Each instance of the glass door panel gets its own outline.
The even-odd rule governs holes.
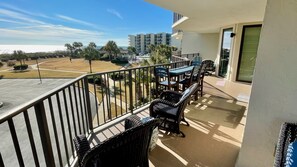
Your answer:
[[[248,82],[252,82],[253,74],[255,66],[259,41],[261,29],[261,25],[254,25],[250,26],[244,26],[243,28],[243,32],[241,45],[239,59],[237,76],[237,80],[239,81]]]
[[[219,76],[224,77],[226,77],[227,72],[228,68],[230,53],[232,40],[231,33],[233,32],[233,28],[227,28],[229,29],[224,29],[223,32],[221,48],[220,56],[219,69]]]

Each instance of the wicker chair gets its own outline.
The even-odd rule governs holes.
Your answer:
[[[149,167],[148,154],[149,145],[151,138],[152,130],[158,125],[159,119],[151,119],[144,123],[138,124],[133,121],[139,122],[133,117],[129,119],[129,126],[124,126],[129,129],[123,132],[108,139],[102,143],[90,149],[89,144],[85,136],[79,136],[73,139],[76,149],[79,161],[79,166],[86,167],[100,167],[122,166],[137,167],[135,166],[144,167]],[[129,128],[130,127],[132,124],[132,128]]]
[[[206,66],[204,70],[204,75],[207,76],[211,76],[214,71],[215,73],[215,68],[214,61],[210,60],[203,60],[202,64],[203,63],[207,65]]]
[[[182,93],[180,93],[173,91],[166,91],[161,94],[159,99],[152,101],[149,108],[150,112],[150,116],[161,119],[161,123],[159,124],[159,128],[164,130],[182,135],[182,137],[186,137],[184,133],[180,131],[179,125],[182,120],[184,122],[189,126],[188,122],[185,120],[184,115],[184,111],[191,96],[193,94],[197,91],[198,84],[196,83],[195,83]]]
[[[280,133],[276,150],[275,160],[274,163],[274,167],[282,167],[286,166],[286,160],[287,152],[289,144],[297,140],[297,123],[283,123],[281,129]]]

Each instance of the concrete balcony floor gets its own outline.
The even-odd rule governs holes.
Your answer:
[[[230,167],[234,166],[241,146],[244,128],[246,120],[247,110],[247,102],[239,101],[231,95],[241,94],[248,98],[249,97],[250,87],[245,85],[237,84],[230,86],[227,84],[221,85],[219,89],[216,85],[212,86],[212,84],[221,83],[222,79],[211,77],[206,77],[206,82],[204,85],[204,95],[196,101],[191,101],[191,104],[186,107],[185,116],[190,125],[189,127],[182,124],[180,126],[186,137],[182,138],[174,134],[165,134],[164,132],[160,131],[156,148],[151,151],[149,156],[150,162],[150,166],[163,167],[182,167],[186,166],[207,167]],[[91,146],[93,146],[118,133],[124,130],[123,121],[103,131],[97,132],[90,138]],[[148,110],[144,110],[137,114],[141,117],[145,117],[149,115]]]

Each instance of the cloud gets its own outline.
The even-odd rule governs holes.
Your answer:
[[[123,20],[123,18],[121,14],[117,11],[114,9],[107,9],[107,13],[108,12]]]
[[[124,46],[128,44],[127,38],[123,37],[115,37],[114,29],[110,29],[102,31],[97,25],[81,20],[76,19],[71,17],[59,14],[55,15],[55,17],[50,17],[42,13],[35,13],[18,8],[14,6],[8,5],[4,5],[0,2],[0,45],[63,45],[66,43],[71,43],[75,41],[79,41],[86,45],[90,42],[94,42],[98,45],[105,45],[107,41],[112,40],[116,41],[119,46]],[[71,22],[77,24],[84,25],[84,28],[75,28],[71,26],[60,25],[64,23],[60,21]],[[114,10],[110,10],[113,14],[122,19],[122,16]]]
[[[26,10],[24,10],[12,5],[4,3],[0,3],[0,6],[4,7],[8,9],[10,9],[14,11],[18,12],[32,16],[42,17],[44,18],[51,19],[55,20],[55,18],[48,16],[44,14],[38,13],[30,12]]]
[[[91,41],[95,42],[102,38],[103,34],[102,32],[89,30],[85,29],[81,29],[69,27],[62,25],[55,24],[40,20],[30,12],[20,12],[23,10],[16,11],[0,8],[0,21],[1,25],[0,32],[0,44],[63,44],[68,42],[79,41],[84,43],[88,43]],[[89,23],[61,15],[61,18],[67,19],[76,23],[91,26],[96,26],[93,24]]]
[[[96,25],[88,22],[76,19],[71,17],[58,14],[56,16],[61,19],[63,19],[63,20],[72,22],[87,26],[93,27],[94,28],[98,28]]]
[[[38,24],[45,24],[44,22],[34,19],[33,19],[30,17],[21,13],[16,12],[14,11],[8,10],[1,8],[0,9],[0,16],[5,16],[3,17],[11,18],[27,22]]]

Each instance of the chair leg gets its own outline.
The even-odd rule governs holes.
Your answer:
[[[182,121],[185,122],[187,126],[191,126],[189,124],[185,119],[186,118],[182,118],[181,122]]]
[[[201,91],[200,94],[201,92],[200,97],[204,96],[203,95],[203,79],[201,82]]]
[[[181,131],[180,130],[180,134],[183,136],[180,137],[184,137],[183,138],[187,136]]]

